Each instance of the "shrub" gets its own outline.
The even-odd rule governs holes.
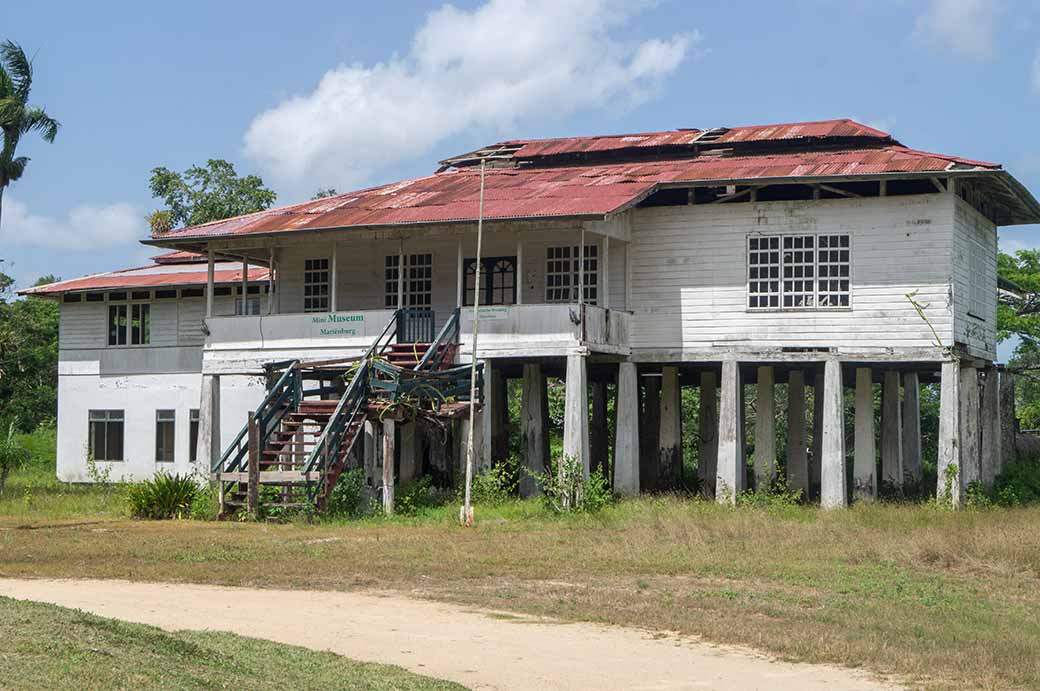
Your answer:
[[[779,474],[771,487],[747,490],[738,496],[737,503],[744,506],[753,506],[763,508],[785,508],[799,505],[803,498],[801,489],[788,490],[785,475]]]
[[[205,521],[217,519],[220,511],[219,494],[219,485],[207,482],[198,487],[190,507],[190,517],[194,520],[201,520]]]
[[[556,460],[552,460],[548,473],[531,473],[543,491],[543,500],[551,510],[562,513],[578,511],[593,513],[613,502],[614,498],[608,482],[598,467],[592,471],[586,479],[582,465],[573,456],[563,456]]]
[[[480,469],[473,477],[471,488],[471,503],[489,506],[495,506],[514,500],[518,497],[519,460],[512,456],[511,458],[491,466]],[[463,501],[464,483],[459,483],[458,498],[459,503]]]
[[[345,472],[340,476],[330,496],[325,509],[326,515],[337,517],[354,518],[359,518],[369,513],[371,509],[370,503],[365,494],[365,479],[364,472],[359,469],[352,469]]]
[[[395,513],[406,516],[413,516],[419,514],[422,510],[443,505],[451,499],[453,495],[433,487],[431,476],[423,476],[409,485],[395,499]]]
[[[194,479],[189,476],[171,475],[160,471],[152,479],[131,485],[127,488],[126,495],[131,516],[136,518],[158,520],[175,518],[179,519],[192,515],[195,500],[200,490]]]
[[[1040,459],[1032,458],[1022,458],[1007,464],[1001,474],[996,480],[994,487],[994,498],[996,503],[1006,506],[1015,506],[1036,503],[1040,502]]]

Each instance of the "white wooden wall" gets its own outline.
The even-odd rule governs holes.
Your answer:
[[[954,338],[956,342],[965,344],[970,355],[990,360],[996,359],[997,243],[997,231],[995,225],[958,196],[954,211],[954,253],[953,258]],[[973,289],[981,292],[981,299],[972,299]]]
[[[917,314],[906,294],[914,292],[944,344],[952,343],[953,317],[950,301],[951,257],[953,250],[953,196],[934,194],[878,198],[682,206],[636,209],[633,220],[631,308],[634,312],[631,340],[634,349],[702,351],[717,348],[750,349],[773,347],[833,347],[851,350],[934,346],[934,339],[928,325]],[[851,234],[851,308],[839,310],[753,312],[746,309],[746,242],[749,234],[836,232]]]
[[[397,255],[403,244],[397,240],[339,240],[337,252],[337,310],[352,311],[385,309],[384,267],[387,255]],[[517,238],[522,238],[522,256],[518,290],[524,304],[545,303],[546,254],[548,246],[579,245],[579,229],[566,230],[513,232],[485,230],[481,252],[484,257],[517,255]],[[404,253],[432,253],[432,305],[439,327],[457,304],[458,238],[405,238],[403,246]],[[303,275],[306,258],[332,258],[332,242],[311,242],[279,249],[278,282],[280,314],[303,312]],[[624,309],[625,243],[612,241],[610,249],[609,291],[611,308]],[[467,233],[463,240],[463,256],[468,259],[476,255],[475,233]],[[586,244],[599,246],[602,257],[602,238],[586,232]]]

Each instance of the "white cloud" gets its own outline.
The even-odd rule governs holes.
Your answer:
[[[367,180],[373,171],[422,154],[447,137],[481,126],[510,132],[519,120],[537,117],[560,117],[582,108],[609,106],[631,107],[655,96],[665,78],[674,73],[700,39],[696,31],[636,42],[623,40],[618,30],[647,3],[618,0],[491,0],[470,12],[448,4],[429,14],[414,36],[408,53],[373,65],[342,64],[325,73],[313,93],[294,96],[255,117],[244,137],[246,153],[260,164],[266,176],[297,193],[311,191],[318,185],[333,185],[343,191]]]
[[[994,0],[932,0],[925,12],[916,19],[916,32],[938,47],[949,49],[971,58],[987,58],[992,56],[995,44],[997,4]]]
[[[86,250],[109,246],[131,243],[147,235],[147,225],[143,212],[128,204],[120,203],[105,205],[86,204],[75,207],[63,218],[30,213],[27,205],[7,196],[4,201],[0,221],[0,246],[37,246],[59,248],[69,250]]]

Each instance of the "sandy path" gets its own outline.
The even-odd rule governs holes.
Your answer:
[[[221,630],[321,650],[330,650],[358,660],[398,665],[422,674],[453,680],[475,689],[750,689],[892,689],[858,672],[834,667],[776,662],[749,651],[713,646],[690,639],[655,637],[639,630],[588,624],[557,623],[552,620],[479,612],[450,605],[390,596],[344,592],[286,591],[117,581],[0,579],[0,595],[77,608],[104,616],[158,626],[167,630],[188,629]]]

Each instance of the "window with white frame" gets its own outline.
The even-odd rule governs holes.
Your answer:
[[[584,303],[596,304],[598,299],[598,245],[585,245],[584,260],[584,276],[578,276],[581,265],[580,246],[568,246],[548,247],[546,258],[545,300],[549,303],[570,303],[578,301],[578,291],[579,283],[583,283]]]
[[[328,258],[305,259],[304,276],[304,312],[320,312],[329,310],[330,281],[329,262]]]
[[[846,234],[798,234],[794,235],[766,235],[749,237],[747,247],[748,309],[805,309],[846,308],[850,306],[850,236]]]
[[[146,303],[109,304],[108,319],[108,346],[145,345],[150,344],[150,304]],[[125,299],[125,293],[114,293],[115,299]]]
[[[428,253],[404,255],[405,264],[404,268],[403,307],[429,309],[432,305],[432,254]],[[384,264],[385,308],[398,308],[399,272],[400,255],[386,255]]]
[[[156,410],[156,431],[155,435],[156,449],[156,463],[173,463],[175,459],[175,410]]]

